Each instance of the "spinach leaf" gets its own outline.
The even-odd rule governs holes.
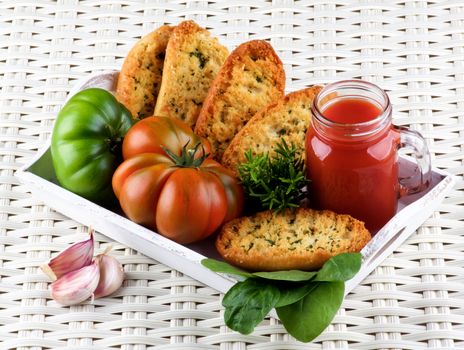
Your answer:
[[[279,300],[275,306],[276,308],[289,305],[294,303],[298,301],[304,297],[316,287],[317,287],[318,283],[307,282],[302,285],[300,284],[296,286],[289,285],[283,286],[279,286],[280,296]]]
[[[224,319],[228,327],[243,334],[249,334],[253,331],[255,326],[259,324],[275,306],[279,300],[280,296],[279,289],[273,285],[268,283],[262,282],[256,279],[248,279],[242,282],[237,282],[226,294],[223,299],[222,304],[225,308]]]
[[[329,282],[334,281],[346,281],[354,277],[361,267],[362,257],[360,253],[343,253],[329,259],[318,272],[315,281],[325,281]]]
[[[245,277],[259,277],[264,279],[286,281],[294,281],[294,282],[310,280],[316,276],[317,272],[313,272],[297,270],[274,271],[270,272],[257,272],[251,273],[247,272],[225,262],[216,260],[211,258],[201,260],[202,265],[215,272],[230,274]]]
[[[210,259],[202,260],[202,265],[214,271],[241,276],[247,278],[242,282],[237,282],[225,295],[222,303],[225,308],[224,318],[228,327],[243,334],[249,334],[264,319],[271,309],[275,307],[278,315],[287,331],[297,339],[303,342],[308,342],[314,339],[329,325],[343,301],[344,293],[344,282],[352,278],[360,270],[362,259],[361,253],[344,253],[329,259],[318,272],[312,272],[295,270],[268,272],[247,272],[221,261]]]
[[[294,281],[294,282],[311,280],[313,278],[317,275],[317,272],[313,272],[297,270],[287,270],[285,271],[261,272],[252,273],[252,276],[258,277],[271,280],[290,281]]]
[[[241,276],[244,277],[250,277],[253,275],[252,274],[240,269],[233,266],[225,262],[219,261],[214,259],[208,258],[209,259],[205,259],[201,260],[201,264],[211,270],[215,272],[223,273]]]
[[[341,305],[344,295],[344,282],[319,282],[315,288],[308,293],[305,297],[294,303],[283,307],[276,308],[277,313],[287,331],[294,337],[303,342],[309,342],[318,336],[331,322],[337,311]]]
[[[362,257],[360,253],[343,253],[329,259],[318,272],[312,271],[290,270],[266,272],[257,272],[251,273],[240,269],[222,261],[208,258],[201,261],[202,265],[215,272],[223,273],[241,276],[246,278],[253,277],[257,277],[270,280],[287,281],[291,281],[295,282],[312,280],[324,282],[339,281],[346,281],[354,277],[361,267]]]

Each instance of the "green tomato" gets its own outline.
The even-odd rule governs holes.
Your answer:
[[[61,186],[81,196],[97,203],[108,204],[113,202],[115,198],[112,189],[112,175],[122,159],[121,152],[121,145],[123,138],[133,123],[130,112],[108,91],[97,88],[89,88],[81,91],[72,97],[59,112],[54,127],[51,140],[51,152],[55,173]]]

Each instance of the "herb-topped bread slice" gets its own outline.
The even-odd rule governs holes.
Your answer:
[[[212,147],[212,152],[215,158],[219,160],[235,134],[261,109],[283,96],[285,84],[285,74],[282,63],[270,44],[262,40],[253,40],[240,45],[230,54],[213,82],[202,108],[195,127],[195,133],[208,139]]]
[[[122,66],[118,79],[116,90],[116,97],[131,113],[133,117],[139,119],[152,116],[160,87],[162,78],[166,47],[171,34],[174,28],[166,25],[164,25],[140,39],[133,47],[128,54]]]
[[[263,109],[251,118],[249,122],[238,132],[224,152],[221,163],[226,167],[237,173],[237,166],[246,161],[245,152],[251,150],[253,155],[268,153],[271,157],[277,145],[283,138],[288,145],[294,145],[296,149],[296,153],[304,159],[304,149],[305,135],[311,119],[311,112],[310,108],[315,96],[322,89],[321,85],[308,88],[291,93],[282,98]]]
[[[348,215],[342,215],[329,211],[318,211],[307,208],[298,208],[278,213],[271,211],[260,212],[251,216],[234,219],[224,225],[216,240],[216,248],[223,258],[230,263],[248,270],[261,271],[272,271],[296,269],[301,270],[317,270],[330,258],[343,252],[358,252],[371,240],[371,235],[362,222],[355,219]]]
[[[179,118],[188,124],[192,129],[195,125],[196,121],[211,84],[228,55],[228,50],[218,42],[216,38],[211,37],[208,31],[200,27],[194,21],[184,21],[175,28],[167,46],[162,80],[159,94],[154,113],[157,116]]]

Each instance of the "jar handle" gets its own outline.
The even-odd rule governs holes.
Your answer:
[[[402,196],[416,193],[426,189],[430,185],[432,172],[431,171],[431,163],[430,154],[425,140],[419,132],[408,129],[404,127],[397,126],[393,127],[400,133],[400,142],[397,149],[404,149],[412,151],[413,158],[414,158],[418,167],[419,173],[406,177],[399,177],[400,189],[400,195]]]

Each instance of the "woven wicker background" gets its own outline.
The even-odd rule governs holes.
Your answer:
[[[0,1],[0,349],[37,349],[232,349],[236,350],[331,349],[464,349],[464,121],[464,3],[459,0],[443,1],[375,0],[271,1],[140,1],[120,0],[19,1]],[[291,339],[277,321],[268,318],[248,337],[231,331],[224,325],[219,292],[116,243],[114,253],[124,265],[127,276],[124,286],[116,295],[79,306],[61,307],[49,298],[47,279],[37,266],[68,244],[85,237],[87,228],[55,212],[33,197],[15,178],[14,172],[40,149],[50,136],[53,120],[76,79],[98,70],[119,69],[124,57],[137,38],[164,23],[175,24],[186,18],[191,19],[208,28],[230,48],[251,38],[269,39],[285,63],[289,92],[314,83],[324,83],[345,78],[363,78],[377,83],[389,91],[395,110],[395,123],[421,131],[427,139],[435,165],[458,176],[458,185],[422,227],[348,296],[331,326],[312,344],[303,344]],[[100,250],[110,242],[105,236],[97,235]]]

